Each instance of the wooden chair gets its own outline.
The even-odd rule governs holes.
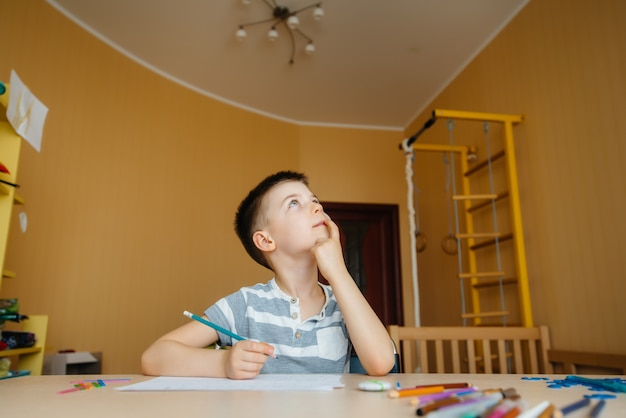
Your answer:
[[[549,331],[546,326],[529,327],[409,327],[390,325],[388,329],[390,336],[396,343],[404,372],[439,373],[529,373],[553,373],[552,364],[548,361],[547,352],[550,348]],[[413,360],[419,357],[419,371],[415,366]]]
[[[587,352],[583,352],[551,349],[547,351],[548,359],[560,373],[573,374],[609,374],[626,375],[626,355],[622,354]]]

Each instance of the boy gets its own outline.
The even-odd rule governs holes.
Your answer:
[[[205,318],[247,339],[238,342],[196,321],[192,321],[159,338],[142,354],[142,372],[149,375],[227,377],[234,379],[250,379],[261,373],[343,373],[348,371],[352,343],[364,368],[371,375],[386,375],[392,368],[395,360],[392,343],[385,328],[367,302],[346,268],[341,247],[338,227],[324,211],[316,196],[309,190],[307,176],[291,171],[282,171],[268,177],[256,186],[241,203],[236,214],[235,229],[247,252],[258,263],[273,271],[275,275],[268,283],[245,287],[221,300],[205,311]],[[214,343],[232,348],[225,350],[204,349]],[[330,285],[318,283],[318,270]]]

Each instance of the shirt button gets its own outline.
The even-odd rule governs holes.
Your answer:
[[[293,296],[290,300],[291,303],[293,304],[297,303],[297,299],[294,297]]]
[[[295,337],[296,339],[300,339],[302,336],[301,332],[299,330],[297,333],[296,331]]]
[[[293,318],[291,319],[295,319],[294,320],[298,318],[298,314],[296,313],[292,313],[291,317]]]

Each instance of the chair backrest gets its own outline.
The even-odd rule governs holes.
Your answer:
[[[609,374],[626,375],[626,355],[622,354],[591,352],[583,352],[575,351],[550,349],[547,353],[549,361],[553,364],[554,368],[558,373],[575,374]]]
[[[410,327],[391,325],[387,328],[391,337],[395,342],[401,358],[402,371],[410,373],[416,372],[457,373],[552,373],[552,364],[548,361],[547,352],[550,347],[549,331],[546,326],[532,327],[418,327]],[[419,358],[419,370],[414,364],[414,358]]]

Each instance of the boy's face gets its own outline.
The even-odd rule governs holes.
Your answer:
[[[317,198],[306,185],[298,181],[287,181],[277,185],[269,191],[264,200],[265,218],[267,223],[263,229],[268,232],[271,238],[279,249],[290,252],[310,251],[319,238],[329,238],[329,231],[326,224],[327,216]]]

